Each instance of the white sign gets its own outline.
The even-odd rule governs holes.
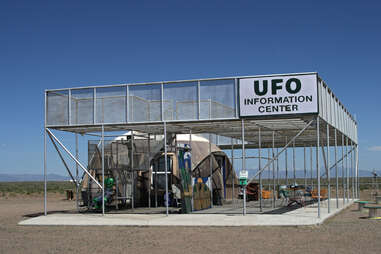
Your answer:
[[[248,171],[246,170],[241,170],[240,173],[239,177],[240,179],[244,178],[247,179],[248,177]]]
[[[306,113],[318,113],[317,74],[309,74],[307,75],[277,76],[254,78],[245,78],[239,80],[240,110],[240,116],[257,116]]]

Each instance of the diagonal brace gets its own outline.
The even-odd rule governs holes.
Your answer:
[[[347,153],[340,159],[329,168],[329,170],[331,170],[344,159],[348,156],[349,156],[349,154],[356,148],[352,148],[352,149],[347,152],[349,153]],[[321,177],[325,176],[326,173],[325,172],[322,176],[321,174]]]
[[[288,146],[293,143],[295,139],[299,137],[313,122],[314,120],[313,118],[307,125],[292,138],[282,149],[275,157],[269,160],[265,166],[254,175],[250,181],[248,181],[248,184],[252,182],[257,176],[265,170],[277,159],[283,151],[285,151]]]
[[[81,163],[73,156],[70,152],[54,135],[47,127],[46,129],[47,133],[61,146],[74,161],[79,165],[92,180],[102,189],[103,189],[102,185],[95,179]]]
[[[65,167],[71,178],[77,187],[79,186],[78,182],[77,181],[72,174],[67,164],[58,148],[55,142],[51,136],[50,135],[49,133],[49,138],[51,139],[52,143],[54,146],[59,156]]]

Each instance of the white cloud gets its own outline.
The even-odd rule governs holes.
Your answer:
[[[373,147],[369,147],[368,150],[371,151],[381,151],[381,146],[371,146]]]

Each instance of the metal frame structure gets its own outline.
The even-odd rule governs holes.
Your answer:
[[[331,200],[331,169],[335,168],[336,206],[339,207],[339,172],[338,165],[341,161],[342,170],[343,202],[349,202],[350,182],[352,187],[352,199],[359,197],[357,123],[352,116],[317,73],[295,73],[289,74],[231,77],[220,78],[142,83],[121,84],[108,86],[95,86],[45,90],[44,159],[44,214],[47,215],[47,141],[46,136],[48,135],[76,185],[78,198],[78,166],[104,191],[104,161],[102,156],[102,183],[98,182],[79,161],[78,146],[78,135],[93,135],[101,132],[102,155],[104,152],[105,132],[128,130],[140,132],[150,135],[163,135],[167,141],[167,134],[194,134],[207,133],[216,135],[217,145],[223,149],[231,149],[231,157],[232,165],[240,159],[244,170],[247,166],[246,160],[254,156],[246,156],[246,150],[250,149],[258,151],[258,169],[249,182],[255,181],[259,176],[260,194],[260,211],[262,211],[262,173],[267,169],[272,172],[273,192],[279,181],[280,154],[285,153],[286,182],[288,179],[287,150],[292,146],[293,181],[296,182],[296,167],[295,148],[304,148],[304,183],[307,183],[306,147],[310,147],[310,173],[311,185],[313,180],[313,147],[315,147],[316,176],[318,195],[318,216],[320,217],[321,204],[320,199],[321,177],[327,175],[328,200]],[[248,78],[275,77],[285,77],[292,75],[316,75],[318,94],[318,114],[296,114],[254,117],[239,117],[239,84],[241,79]],[[155,89],[155,98],[150,98],[152,102],[159,103],[160,108],[150,107],[144,119],[137,120],[133,118],[134,110],[145,110],[131,104],[140,90],[144,90],[150,97]],[[76,133],[76,152],[74,156],[58,138],[53,134],[52,130]],[[184,98],[180,103],[186,102],[189,110],[178,110],[178,100],[174,111],[165,96],[176,96],[180,93],[188,94],[186,88],[196,92],[190,96],[195,99],[190,102]],[[71,173],[58,148],[56,143],[72,158],[76,165],[75,178]],[[213,92],[207,89],[225,89],[222,95],[230,101],[229,106],[220,101],[213,101],[214,108],[212,109]],[[261,156],[261,149],[273,149],[267,158]],[[111,121],[104,121],[108,116],[107,111],[117,110]],[[234,149],[242,149],[242,158],[234,157]],[[342,145],[342,157],[337,159],[337,144]],[[166,186],[166,194],[168,198],[167,162],[165,162]],[[334,140],[334,162],[330,155],[332,149],[330,140]],[[325,174],[321,175],[321,157],[323,157]],[[208,108],[203,104],[207,96],[209,100]],[[165,161],[167,161],[167,145],[165,141]],[[242,214],[246,214],[246,203],[244,202]],[[267,163],[262,167],[261,159],[266,159]],[[172,94],[172,88],[178,89],[177,94]],[[275,208],[275,194],[271,205]],[[348,167],[348,156],[353,167]],[[104,200],[102,200],[102,212],[104,215]],[[168,215],[168,202],[166,202],[166,214]],[[328,201],[328,212],[332,209]],[[151,103],[147,99],[144,105]],[[81,117],[88,120],[82,122]],[[113,101],[107,105],[107,100]],[[110,94],[104,95],[105,90]],[[84,100],[83,93],[87,96]]]

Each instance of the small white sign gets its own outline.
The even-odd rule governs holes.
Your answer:
[[[254,78],[244,78],[239,80],[240,110],[240,116],[258,116],[307,113],[318,113],[317,77],[317,74],[308,74],[304,75],[277,76]]]
[[[248,171],[246,170],[241,170],[240,173],[239,177],[240,179],[244,178],[247,179],[248,177]]]

